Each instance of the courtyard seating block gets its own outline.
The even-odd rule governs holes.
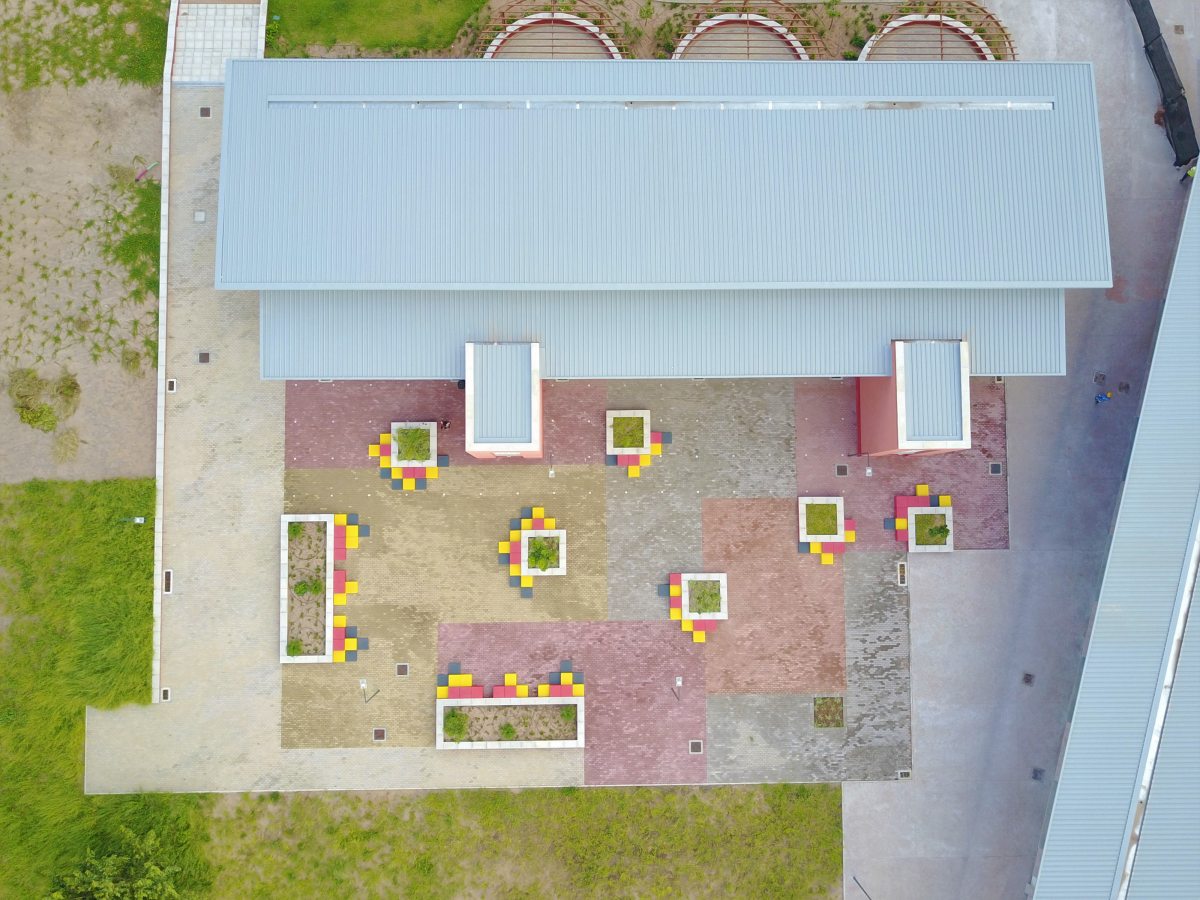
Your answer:
[[[509,572],[510,576],[516,576],[520,577],[521,573],[521,568],[519,563],[510,563],[509,568]]]
[[[922,497],[929,496],[930,490],[928,484],[917,484],[916,487],[916,496]]]
[[[809,552],[812,554],[820,554],[823,550],[823,542],[809,542]]]
[[[380,446],[377,444],[369,445],[368,452],[369,457],[374,458],[378,458],[380,455]]]
[[[694,630],[695,620],[687,619],[683,619],[681,622],[682,631],[687,632],[691,632]]]
[[[545,527],[544,522],[544,518],[536,517],[533,520],[533,526],[532,526],[534,530],[544,530]]]
[[[443,687],[448,686],[448,674],[438,674],[436,677],[436,682],[437,686]]]
[[[682,597],[682,584],[671,584],[668,588],[670,597]]]
[[[694,643],[706,643],[706,632],[702,631],[692,631],[692,639]]]
[[[521,576],[515,576],[509,575],[509,587],[519,588],[521,585]],[[502,562],[507,565],[507,557],[502,557]]]
[[[403,483],[401,479],[391,479],[391,488],[394,490],[401,490]]]
[[[658,596],[664,598],[670,597],[670,585],[666,584],[660,584],[656,586]]]
[[[908,524],[907,518],[897,518],[895,521],[895,526],[897,530],[907,530]]]
[[[369,649],[369,642],[368,638],[364,637],[357,638],[358,644],[358,650],[365,650]]]
[[[572,687],[572,695],[577,697],[584,696],[585,690],[585,686],[582,684],[574,684]]]
[[[437,460],[437,464],[439,468],[449,467],[450,463],[449,455],[438,455]]]
[[[673,609],[682,609],[682,596],[676,595],[669,598],[669,607]]]
[[[345,591],[347,574],[345,570],[334,570],[334,590],[340,592]]]
[[[617,455],[605,455],[605,466],[617,466]]]
[[[416,489],[416,480],[412,478],[406,477],[402,479],[403,490],[411,491]]]
[[[518,528],[510,529],[509,536],[510,542],[515,542],[519,545],[521,538],[521,532],[519,529],[519,520],[513,520],[517,522]]]
[[[673,573],[669,575],[669,579],[668,583],[671,585],[682,586],[682,573]]]
[[[521,518],[521,530],[530,530],[534,527],[532,518]]]
[[[447,668],[447,674],[461,674],[461,662],[455,661],[448,663]]]
[[[669,611],[670,618],[671,620],[682,621],[682,611],[681,607],[672,607]]]
[[[440,476],[439,474],[440,470],[436,467],[426,467],[424,471],[424,478],[428,480],[437,480]]]
[[[504,686],[515,686],[518,681],[517,673],[505,673],[504,678]]]
[[[520,587],[527,588],[533,588],[533,576],[521,576],[521,580]]]
[[[344,606],[347,602],[347,598],[345,593],[335,593],[333,596],[333,602],[335,606]]]
[[[533,595],[533,588],[520,588],[520,596],[524,599],[532,599]]]
[[[798,552],[802,554],[806,554],[810,552],[810,542],[800,542],[797,544]]]
[[[821,555],[820,561],[822,565],[832,565],[834,561],[834,554],[830,552],[823,552]]]
[[[345,526],[347,523],[347,514],[334,514],[334,526]]]
[[[350,637],[344,639],[344,649],[349,651],[350,650],[358,650],[358,642],[356,638],[348,638]]]
[[[449,699],[449,690],[447,687],[439,685],[436,690],[436,699]]]
[[[346,524],[355,526],[359,525],[359,518],[358,514],[346,514]]]
[[[951,506],[951,495],[941,495],[938,497],[939,503],[937,504],[941,507],[947,507]]]
[[[469,673],[453,673],[449,675],[449,687],[468,687],[472,685],[473,676]]]
[[[385,456],[381,456],[379,465],[381,470],[386,470],[390,473],[391,469],[390,462],[390,457]]]
[[[573,672],[562,672],[561,675],[561,684],[568,685],[573,684]]]
[[[333,657],[332,661],[335,663],[341,663],[346,661],[346,654],[344,650],[333,650]]]
[[[550,685],[546,684],[539,684],[537,687],[537,697],[546,697],[550,696]]]
[[[340,548],[344,549],[346,546],[346,526],[335,526],[334,533],[334,545],[335,549]]]
[[[344,636],[335,634],[333,646],[334,650],[337,651],[344,650],[346,640]]]
[[[358,638],[358,630],[357,626],[347,626],[345,630],[346,637],[351,638]]]
[[[561,674],[560,672],[553,672],[548,675],[548,682],[553,685],[560,684]]]
[[[651,456],[657,457],[662,455],[662,443],[655,443],[651,445]]]
[[[335,630],[338,628],[346,628],[346,615],[334,615],[334,626]]]
[[[885,530],[895,530],[896,524],[896,519],[892,517],[884,518],[884,526]]]
[[[346,662],[352,662],[357,661],[358,654],[356,650],[346,650],[344,660]]]
[[[632,478],[636,478],[640,477],[641,471],[641,465],[630,465],[627,470],[628,477]]]
[[[359,549],[359,530],[357,526],[346,526],[346,549]]]
[[[512,543],[511,541],[500,541],[498,544],[498,553],[505,555],[510,554]]]
[[[546,530],[554,530],[556,527],[556,519],[552,517],[550,518],[544,518],[544,525]]]
[[[380,433],[379,444],[384,445],[390,446],[391,442],[391,433],[389,432],[387,433]]]
[[[427,489],[427,480],[422,477],[418,477],[415,481],[415,489],[418,490],[422,490],[422,491]]]
[[[856,530],[852,529],[846,529],[846,543],[856,543]]]
[[[360,538],[368,538],[370,535],[370,526],[365,524],[359,526],[359,530]]]
[[[531,514],[532,518],[538,519],[539,518],[544,518],[545,514],[545,508],[540,506],[536,506],[532,508]]]
[[[516,685],[515,692],[515,696],[519,698],[527,698],[529,695],[529,686],[524,684]]]
[[[533,507],[523,507],[520,514],[522,519],[529,518],[529,519],[533,518]]]

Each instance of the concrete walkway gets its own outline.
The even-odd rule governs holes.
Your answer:
[[[1112,290],[1068,293],[1068,373],[1065,378],[1017,379],[1007,384],[1011,551],[954,553],[953,564],[932,555],[914,559],[911,565],[913,718],[913,778],[907,782],[844,785],[844,893],[851,900],[940,900],[1021,898],[1030,880],[1055,785],[1054,779],[1103,566],[1185,194],[1163,131],[1152,122],[1159,98],[1132,13],[1123,0],[1079,0],[1065,5],[1030,0],[993,0],[987,5],[1012,32],[1021,60],[1092,60],[1096,70],[1116,285]],[[1159,0],[1154,4],[1195,108],[1198,9],[1190,0]],[[1096,407],[1095,372],[1104,372],[1115,401]],[[1117,393],[1121,381],[1130,384],[1130,394]]]

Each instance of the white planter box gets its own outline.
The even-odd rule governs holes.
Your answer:
[[[415,467],[435,467],[437,463],[437,440],[438,422],[391,422],[391,464],[392,468]],[[426,429],[429,434],[429,458],[423,460],[407,459],[402,459],[397,456],[397,449],[396,432],[400,429]]]
[[[528,576],[542,576],[565,575],[567,565],[567,554],[566,531],[562,529],[552,530],[531,530],[522,532],[520,545],[521,549],[521,574]],[[528,562],[529,540],[536,537],[557,537],[559,542],[559,566],[543,570],[530,566]]]
[[[681,577],[682,589],[682,618],[690,620],[728,620],[727,574],[721,573],[683,573]],[[694,613],[690,611],[690,581],[718,581],[720,586],[720,610],[712,613]]]
[[[907,549],[911,553],[924,553],[947,552],[953,551],[954,534],[953,515],[952,507],[908,507]],[[916,543],[916,518],[929,515],[944,515],[946,525],[950,530],[945,544],[920,545]]]
[[[484,749],[567,749],[584,747],[585,724],[584,697],[532,697],[528,698],[493,698],[437,699],[436,704],[436,749],[459,750]],[[572,705],[576,707],[576,736],[575,740],[487,741],[473,741],[451,742],[444,739],[443,722],[446,709],[459,707],[532,706],[563,706]]]
[[[606,455],[642,455],[651,453],[651,426],[649,410],[607,410],[606,415]],[[641,417],[643,422],[643,439],[641,447],[627,448],[618,448],[614,446],[614,419],[620,417]]]
[[[798,516],[799,542],[845,542],[845,528],[844,497],[798,497]],[[836,534],[817,535],[809,533],[806,528],[806,514],[805,507],[810,504],[835,505],[837,509],[836,516]]]
[[[280,571],[280,632],[279,655],[280,663],[314,663],[331,662],[333,657],[333,626],[334,608],[333,604],[334,564],[334,516],[330,514],[286,514],[281,516],[280,532],[281,548]],[[291,656],[287,655],[289,590],[288,577],[288,550],[289,546],[288,525],[292,522],[324,522],[326,527],[325,602],[325,653],[320,655]]]

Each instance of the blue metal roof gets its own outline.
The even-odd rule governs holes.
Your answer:
[[[580,294],[517,292],[262,292],[260,322],[262,377],[271,379],[354,378],[463,379],[466,341],[540,342],[542,375],[546,378],[765,377],[891,375],[893,339],[964,339],[969,342],[972,375],[1062,374],[1065,370],[1064,303],[1062,290],[926,291],[817,290],[785,291],[612,292]]]
[[[532,385],[532,368],[531,345],[527,343],[477,343],[473,345],[474,361],[474,440],[478,443],[508,443],[525,444],[533,440],[531,399]]]
[[[1148,888],[1140,896],[1173,896],[1150,886],[1175,877],[1182,896],[1200,896],[1200,883],[1188,877],[1187,858],[1174,859],[1174,870],[1153,872],[1175,853],[1171,846],[1151,847],[1178,827],[1193,835],[1198,815],[1195,802],[1200,765],[1195,739],[1187,737],[1198,697],[1192,681],[1168,694],[1171,657],[1194,586],[1200,526],[1200,351],[1200,193],[1193,188],[1181,232],[1070,729],[1036,883],[1037,900],[1116,897],[1139,815],[1140,791],[1153,764],[1154,779],[1145,824],[1135,858],[1134,875]],[[1158,781],[1161,766],[1167,783],[1191,780],[1189,792],[1173,799]],[[1162,744],[1155,759],[1151,754],[1162,704],[1169,695]],[[1176,674],[1183,680],[1193,665],[1184,657]]]
[[[1097,287],[1112,283],[1092,68],[1087,63],[804,63],[708,61],[286,60],[230,60],[226,73],[215,286],[222,289],[575,290],[873,287]]]
[[[911,441],[954,441],[963,440],[961,352],[961,343],[957,341],[911,341],[905,343],[905,382],[906,438]]]

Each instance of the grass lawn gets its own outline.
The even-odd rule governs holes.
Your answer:
[[[924,514],[916,516],[916,530],[915,543],[919,545],[946,545],[949,531],[942,532],[946,525],[946,516],[942,514]]]
[[[813,503],[805,504],[805,518],[806,530],[809,535],[836,535],[838,530],[837,523],[837,504]]]
[[[815,697],[814,702],[814,725],[819,728],[838,727],[844,727],[844,702],[842,697]]]
[[[482,0],[343,0],[337,3],[326,0],[269,0],[268,17],[278,16],[278,37],[271,41],[267,56],[301,55],[308,45],[331,46],[336,43],[353,44],[364,50],[433,50],[450,46],[465,22],[483,6]]]
[[[694,614],[717,613],[721,608],[721,599],[720,582],[713,580],[689,580],[688,588],[689,611]]]
[[[426,428],[401,428],[396,430],[393,439],[396,444],[396,459],[403,461],[424,461],[430,458],[430,431]]]
[[[642,448],[645,437],[645,427],[643,417],[613,417],[613,447],[623,449]]]

